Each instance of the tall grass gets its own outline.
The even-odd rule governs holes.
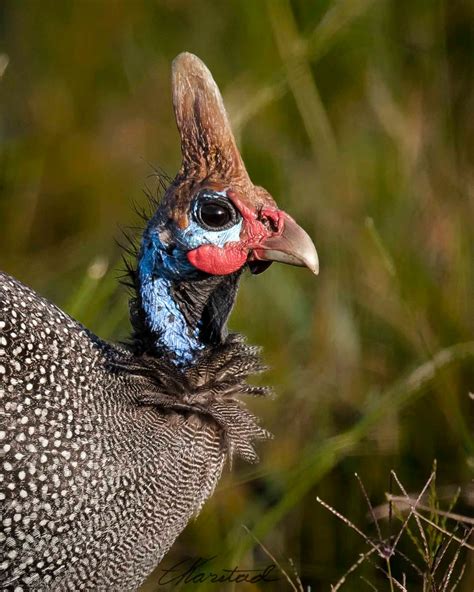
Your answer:
[[[279,394],[277,400],[252,403],[276,439],[261,446],[261,463],[255,467],[240,465],[227,475],[197,521],[190,524],[164,562],[169,566],[186,557],[215,556],[214,567],[256,567],[271,563],[261,544],[293,575],[290,558],[305,590],[329,590],[366,549],[364,542],[316,502],[317,495],[366,532],[373,529],[353,474],[359,473],[371,500],[381,500],[394,469],[407,491],[420,493],[436,458],[438,488],[462,487],[455,512],[472,517],[472,482],[474,466],[473,403],[468,394],[474,390],[474,214],[472,58],[474,51],[472,3],[441,0],[343,0],[193,1],[14,2],[6,0],[0,10],[0,266],[45,294],[103,337],[116,341],[128,335],[127,293],[118,286],[120,252],[114,242],[123,227],[137,224],[131,201],[146,202],[141,192],[155,163],[173,175],[179,164],[179,147],[171,110],[168,68],[173,57],[181,50],[194,51],[208,63],[223,91],[249,171],[312,235],[320,253],[321,273],[317,280],[302,271],[274,265],[262,277],[246,278],[230,325],[263,346],[271,370],[265,378]],[[341,590],[388,589],[386,574],[366,561],[358,574],[349,575]],[[466,566],[458,591],[472,591],[474,584],[472,552],[462,556]],[[415,575],[407,573],[407,590],[421,589]],[[261,584],[261,589],[282,589],[289,584],[283,577],[277,584]],[[157,571],[143,589],[157,590]],[[393,557],[393,573],[401,573],[401,558]],[[205,583],[192,589],[217,589]]]

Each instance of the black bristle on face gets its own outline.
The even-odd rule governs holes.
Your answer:
[[[115,241],[122,252],[122,261],[124,266],[118,280],[129,292],[130,296],[129,307],[132,332],[130,339],[123,344],[139,354],[146,352],[151,352],[155,351],[154,337],[148,329],[143,311],[141,307],[139,286],[137,270],[137,263],[140,251],[140,240],[147,225],[159,206],[166,190],[173,180],[161,168],[148,164],[153,171],[147,178],[155,182],[152,188],[147,184],[142,191],[147,201],[145,205],[132,202],[133,209],[143,224],[136,226],[129,226],[121,229],[122,238]]]
[[[148,185],[142,190],[148,202],[144,205],[133,202],[132,205],[133,209],[143,224],[138,226],[129,226],[121,229],[122,239],[115,241],[123,253],[122,258],[124,265],[123,273],[119,278],[122,284],[132,290],[132,297],[134,297],[137,289],[137,272],[136,267],[140,249],[140,240],[145,228],[149,221],[153,216],[160,204],[164,193],[172,180],[166,173],[159,168],[150,165],[154,172],[147,177],[155,181],[155,187],[151,189]]]

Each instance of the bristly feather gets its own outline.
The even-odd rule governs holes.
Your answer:
[[[125,246],[118,242],[119,246],[136,260],[139,249],[139,239],[145,227],[159,206],[166,190],[172,182],[171,177],[161,169],[149,164],[153,171],[146,179],[154,179],[155,184],[153,188],[146,184],[143,191],[147,201],[145,205],[132,202],[132,206],[138,217],[142,220],[143,224],[138,226],[131,226],[123,228],[122,231],[125,241]]]
[[[138,226],[129,226],[121,228],[122,240],[115,240],[122,252],[122,261],[124,266],[118,278],[119,282],[127,289],[130,295],[130,317],[133,330],[132,336],[123,344],[137,352],[149,351],[153,343],[153,339],[148,330],[140,303],[139,287],[138,282],[137,265],[140,249],[140,240],[146,226],[158,207],[166,190],[172,181],[171,177],[160,168],[148,163],[153,172],[146,178],[154,180],[154,187],[150,187],[148,184],[144,187],[143,192],[147,200],[145,205],[133,203],[133,209],[143,224]]]
[[[223,344],[207,349],[192,367],[184,369],[178,367],[167,357],[156,358],[151,356],[131,357],[126,356],[114,360],[111,367],[117,371],[125,371],[136,385],[137,399],[138,404],[156,406],[165,411],[170,410],[196,414],[204,419],[216,422],[222,429],[224,445],[229,461],[236,455],[251,463],[259,461],[253,446],[254,441],[271,438],[271,434],[259,425],[257,418],[250,412],[239,398],[240,395],[269,396],[272,392],[271,388],[251,385],[246,382],[249,376],[264,372],[266,368],[261,361],[259,348],[246,344],[242,336],[231,333]]]

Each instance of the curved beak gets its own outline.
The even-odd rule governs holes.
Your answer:
[[[251,256],[251,260],[256,261],[271,262],[275,261],[297,266],[308,267],[316,276],[319,272],[319,261],[316,249],[310,237],[288,214],[282,212],[283,224],[283,228],[281,232],[264,240],[258,247],[254,249]]]

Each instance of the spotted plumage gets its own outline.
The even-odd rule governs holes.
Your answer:
[[[223,467],[226,454],[234,451],[251,460],[255,460],[251,439],[265,437],[266,433],[234,398],[239,391],[262,392],[242,385],[246,375],[261,369],[256,352],[234,337],[214,352],[218,363],[207,358],[185,375],[169,362],[133,356],[128,352],[99,340],[57,308],[5,274],[0,274],[0,392],[2,403],[0,431],[2,454],[1,480],[2,557],[1,590],[55,589],[60,590],[134,590],[168,549],[171,543],[213,490]]]
[[[128,347],[107,344],[25,285],[0,271],[0,588],[5,591],[40,590],[46,591],[81,590],[120,592],[137,589],[215,488],[227,460],[236,454],[251,462],[257,460],[253,442],[269,436],[242,402],[242,395],[266,395],[267,389],[246,384],[247,377],[263,370],[257,349],[247,345],[242,337],[228,333],[226,325],[244,266],[260,272],[273,259],[316,267],[316,254],[306,234],[260,189],[253,190],[234,143],[218,91],[207,69],[196,57],[182,53],[174,65],[175,107],[183,145],[183,167],[145,230],[132,280],[135,294],[130,307],[134,332]],[[182,187],[195,187],[185,201]],[[196,128],[190,136],[186,132],[193,120]],[[218,128],[209,113],[216,113]]]

